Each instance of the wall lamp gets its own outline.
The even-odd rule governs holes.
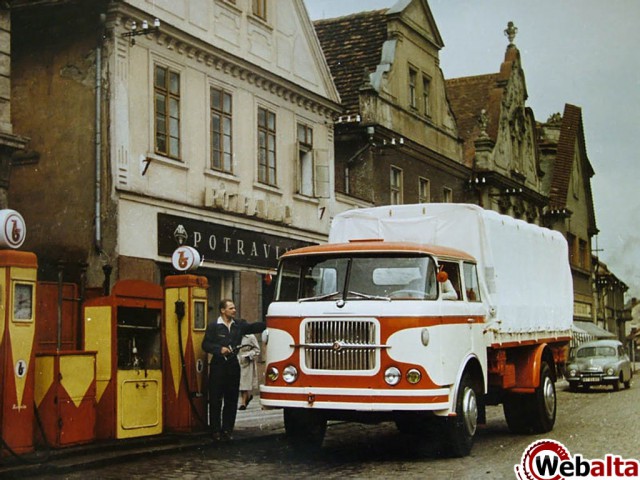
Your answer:
[[[403,145],[404,143],[404,138],[400,137],[397,139],[394,137],[387,141],[385,138],[383,141],[383,146],[388,146]]]
[[[159,32],[160,22],[159,18],[154,18],[153,27],[150,27],[147,20],[143,20],[141,27],[142,28],[138,28],[136,21],[132,21],[130,31],[122,34],[122,37],[126,38],[130,38],[130,45],[133,46],[135,45],[135,37],[141,35],[146,35],[150,33]]]
[[[519,195],[523,193],[523,189],[521,188],[507,188],[503,191],[505,192],[491,194],[488,196],[493,197],[499,197],[510,196]]]

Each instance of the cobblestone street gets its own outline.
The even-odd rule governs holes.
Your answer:
[[[79,471],[63,476],[70,480],[90,478],[115,479],[267,478],[392,478],[485,479],[515,479],[514,465],[519,462],[526,447],[539,437],[513,435],[508,430],[500,407],[489,407],[487,426],[481,430],[471,455],[461,459],[446,458],[433,442],[418,444],[410,437],[403,436],[389,423],[374,426],[345,423],[330,424],[321,453],[309,458],[298,457],[287,446],[282,433],[281,420],[277,413],[270,412],[263,420],[264,434],[248,437],[220,446],[205,446],[187,451],[131,461],[99,469]],[[640,387],[614,392],[605,388],[597,388],[588,392],[570,393],[565,382],[559,382],[558,387],[558,416],[555,428],[547,437],[563,443],[572,455],[580,454],[587,459],[603,458],[608,452],[629,459],[638,458],[637,433],[640,429],[640,417],[635,406],[640,404]],[[239,430],[245,422],[258,420],[261,412],[254,410],[253,418],[239,416]],[[35,478],[45,480],[62,477],[43,475]]]

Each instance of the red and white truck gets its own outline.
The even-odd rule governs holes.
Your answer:
[[[428,428],[440,429],[449,454],[462,457],[470,453],[478,424],[485,422],[485,406],[502,404],[510,431],[539,434],[553,429],[556,415],[556,375],[566,358],[573,316],[573,291],[566,240],[560,233],[468,204],[416,204],[357,209],[338,214],[333,220],[328,243],[289,251],[280,258],[274,302],[269,305],[265,384],[260,388],[263,407],[284,409],[285,432],[295,447],[320,447],[328,420],[337,419],[365,422],[394,421],[400,431],[420,435]]]

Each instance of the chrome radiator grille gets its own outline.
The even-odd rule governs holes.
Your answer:
[[[376,324],[369,320],[321,320],[309,320],[305,326],[305,336],[304,349],[306,368],[320,370],[370,370],[375,367],[376,353],[380,347],[376,341]]]

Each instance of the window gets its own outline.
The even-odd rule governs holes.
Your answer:
[[[445,300],[462,300],[461,291],[461,286],[459,268],[458,264],[454,262],[448,262],[442,261],[439,266],[439,271],[443,271],[447,273],[447,279],[439,283],[440,286],[441,298]]]
[[[463,270],[465,291],[467,300],[471,302],[477,302],[481,301],[478,278],[477,273],[477,268],[475,264],[465,262],[463,265]]]
[[[426,203],[430,202],[430,180],[420,177],[419,176],[418,195],[418,203]]]
[[[298,155],[298,193],[307,196],[314,196],[314,173],[313,150],[313,132],[312,128],[303,124],[298,124],[297,129]]]
[[[411,68],[409,70],[409,105],[412,109],[417,107],[417,97],[416,93],[417,81],[417,71]]]
[[[428,77],[423,77],[422,94],[423,111],[425,116],[431,116],[430,99],[430,88],[431,82]]]
[[[233,173],[233,167],[232,160],[233,156],[232,149],[232,95],[223,90],[212,86],[210,90],[211,145],[211,168],[217,170],[229,173]]]
[[[156,66],[154,78],[155,106],[155,149],[156,153],[176,159],[180,159],[180,74],[163,66]]]
[[[398,205],[403,203],[403,171],[395,167],[391,167],[390,178],[390,203],[393,205]]]
[[[259,182],[273,186],[277,186],[276,177],[276,117],[274,113],[264,108],[258,108],[258,178]]]
[[[267,0],[252,0],[253,4],[252,7],[252,11],[253,15],[263,20],[267,21]]]
[[[567,239],[568,247],[569,261],[571,265],[575,265],[579,262],[577,261],[576,242],[576,236],[568,232],[566,238]]]
[[[584,240],[580,239],[579,242],[579,257],[578,259],[579,263],[579,267],[586,269],[588,268],[588,260],[589,258],[588,253],[587,242]]]
[[[453,190],[447,187],[443,187],[443,202],[446,203],[451,203],[453,200]]]

